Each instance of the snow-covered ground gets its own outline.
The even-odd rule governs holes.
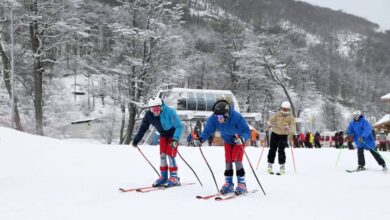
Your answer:
[[[118,191],[118,187],[133,187],[149,185],[158,177],[135,148],[127,146],[112,146],[65,141],[31,135],[0,127],[0,220],[22,220],[97,219],[197,219],[257,219],[342,220],[350,219],[357,220],[390,219],[390,175],[384,174],[371,156],[366,151],[367,171],[358,173],[348,173],[344,170],[356,167],[356,151],[343,150],[339,164],[335,167],[339,151],[334,149],[294,149],[297,173],[293,172],[290,148],[288,150],[287,174],[283,176],[265,174],[266,160],[265,151],[259,168],[256,172],[267,194],[258,193],[234,200],[219,202],[213,200],[203,201],[195,199],[196,195],[214,193],[216,189],[210,173],[197,148],[180,147],[180,152],[197,172],[205,187],[198,184],[143,194],[135,192],[123,193]],[[219,186],[223,183],[224,158],[223,147],[203,147],[204,152],[216,176]],[[178,161],[182,182],[197,182],[193,174],[179,158]],[[154,165],[158,168],[158,148],[154,146],[142,146],[141,148]],[[250,189],[260,189],[246,161],[247,184]],[[260,153],[260,149],[251,147],[246,151],[255,167]],[[389,159],[390,153],[382,153]]]

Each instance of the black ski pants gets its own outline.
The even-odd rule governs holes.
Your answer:
[[[371,149],[369,150],[379,165],[383,166],[385,163],[384,159],[380,156],[380,154],[375,151],[376,150]],[[364,166],[365,164],[364,149],[362,148],[358,148],[358,152],[357,150],[358,156],[358,165]]]
[[[319,141],[315,141],[315,147],[317,148],[321,148],[321,145]]]
[[[273,132],[272,131],[271,136],[270,147],[268,155],[268,163],[272,163],[273,164],[275,159],[276,153],[277,150],[278,152],[278,160],[279,164],[285,164],[286,161],[285,148],[288,147],[288,135],[279,135]]]

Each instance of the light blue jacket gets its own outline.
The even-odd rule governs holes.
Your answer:
[[[177,114],[177,113],[174,109],[169,107],[163,101],[162,106],[162,110],[159,116],[154,116],[150,110],[146,111],[144,118],[138,132],[134,138],[133,143],[138,144],[139,143],[150,126],[152,124],[160,134],[161,137],[165,137],[172,138],[179,141],[181,137],[183,128],[181,121]]]

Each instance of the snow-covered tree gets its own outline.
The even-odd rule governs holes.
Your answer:
[[[29,49],[31,52],[29,54],[31,73],[33,81],[32,88],[34,100],[35,130],[37,134],[43,135],[43,125],[44,115],[43,111],[44,101],[44,90],[45,74],[50,73],[50,68],[55,64],[61,62],[61,57],[57,56],[57,50],[61,50],[63,45],[70,40],[74,30],[74,27],[77,23],[77,19],[75,22],[73,14],[75,5],[77,5],[77,1],[45,0],[31,0],[29,1],[19,1],[23,5],[25,10],[22,15],[22,19],[24,24],[22,31],[26,32],[28,29],[30,47]]]
[[[121,1],[122,5],[115,8],[116,23],[109,25],[115,35],[113,37],[115,44],[113,48],[115,52],[114,57],[117,63],[113,72],[122,75],[124,80],[123,85],[126,88],[123,101],[126,103],[129,115],[126,134],[123,140],[125,144],[129,144],[131,140],[136,116],[138,108],[142,106],[143,101],[157,89],[162,80],[158,77],[160,73],[167,69],[169,60],[164,59],[167,54],[174,52],[174,48],[170,48],[169,45],[178,38],[173,31],[180,23],[182,12],[179,5],[175,5],[170,2],[159,0],[137,0],[133,1]]]

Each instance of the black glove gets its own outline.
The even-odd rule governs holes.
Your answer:
[[[237,137],[239,136],[235,137],[234,142],[236,145],[243,145],[245,141],[244,140],[242,137]]]
[[[173,139],[169,144],[171,148],[177,148],[179,144],[177,140]]]
[[[203,141],[203,139],[201,138],[193,138],[192,143],[195,147],[200,147],[202,145]]]
[[[138,147],[136,143],[132,142],[131,145],[136,148],[137,147]]]

